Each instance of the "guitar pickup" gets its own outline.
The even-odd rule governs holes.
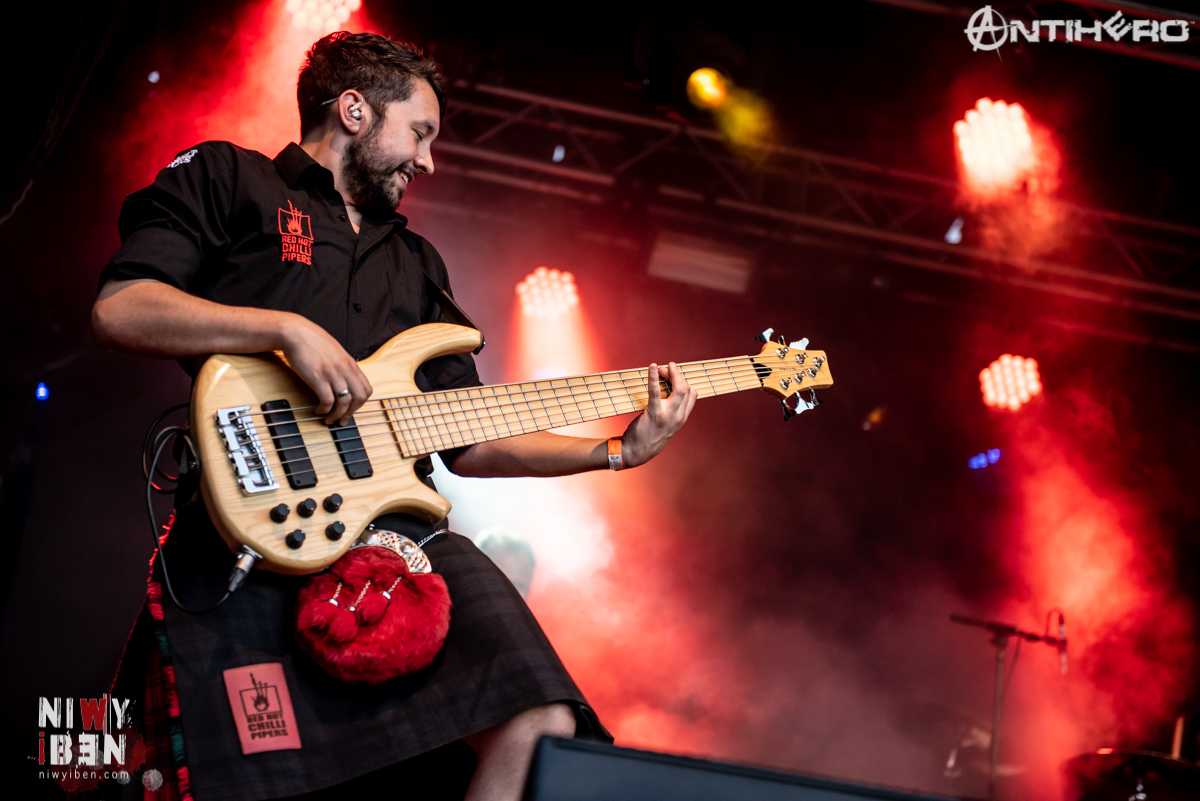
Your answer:
[[[276,451],[292,489],[301,489],[313,487],[318,483],[317,476],[289,402],[281,399],[267,402],[262,404],[266,426],[276,447]]]
[[[373,476],[373,470],[360,434],[354,418],[350,417],[345,426],[336,423],[329,426],[332,435],[339,455],[347,474],[350,479],[359,479]]]
[[[235,478],[244,494],[252,494],[274,490],[279,488],[267,461],[257,429],[250,413],[250,406],[219,408],[215,414],[215,423],[227,453]]]

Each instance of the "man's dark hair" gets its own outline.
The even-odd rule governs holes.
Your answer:
[[[350,88],[359,91],[377,116],[381,116],[389,102],[407,100],[413,93],[413,79],[418,78],[428,81],[438,100],[440,113],[444,114],[446,102],[442,80],[437,64],[431,59],[426,58],[419,48],[375,34],[340,31],[327,35],[313,44],[301,69],[297,87],[297,95],[301,124],[301,139],[325,123],[332,104],[322,105]]]

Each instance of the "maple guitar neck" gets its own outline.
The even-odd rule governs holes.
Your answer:
[[[641,411],[648,405],[646,369],[633,369],[593,374],[378,399],[367,404],[379,403],[396,433],[405,456],[414,456]],[[762,388],[767,368],[756,368],[749,356],[679,364],[679,369],[700,398]],[[672,389],[666,381],[660,380],[660,390],[666,398]]]

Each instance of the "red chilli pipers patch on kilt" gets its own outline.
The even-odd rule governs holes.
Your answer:
[[[281,663],[275,662],[228,669],[222,672],[231,709],[244,755],[268,751],[298,749],[302,748],[293,707]]]
[[[313,240],[310,216],[297,209],[288,199],[288,209],[280,208],[278,213],[279,229],[282,239],[281,261],[293,261],[311,265],[311,247]]]

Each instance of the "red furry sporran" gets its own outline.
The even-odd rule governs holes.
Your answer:
[[[300,647],[321,667],[335,677],[346,682],[376,684],[428,667],[441,649],[449,628],[451,601],[444,579],[431,571],[428,558],[413,541],[394,532],[370,528],[359,541],[326,572],[314,576],[301,588],[297,601],[297,637]]]

